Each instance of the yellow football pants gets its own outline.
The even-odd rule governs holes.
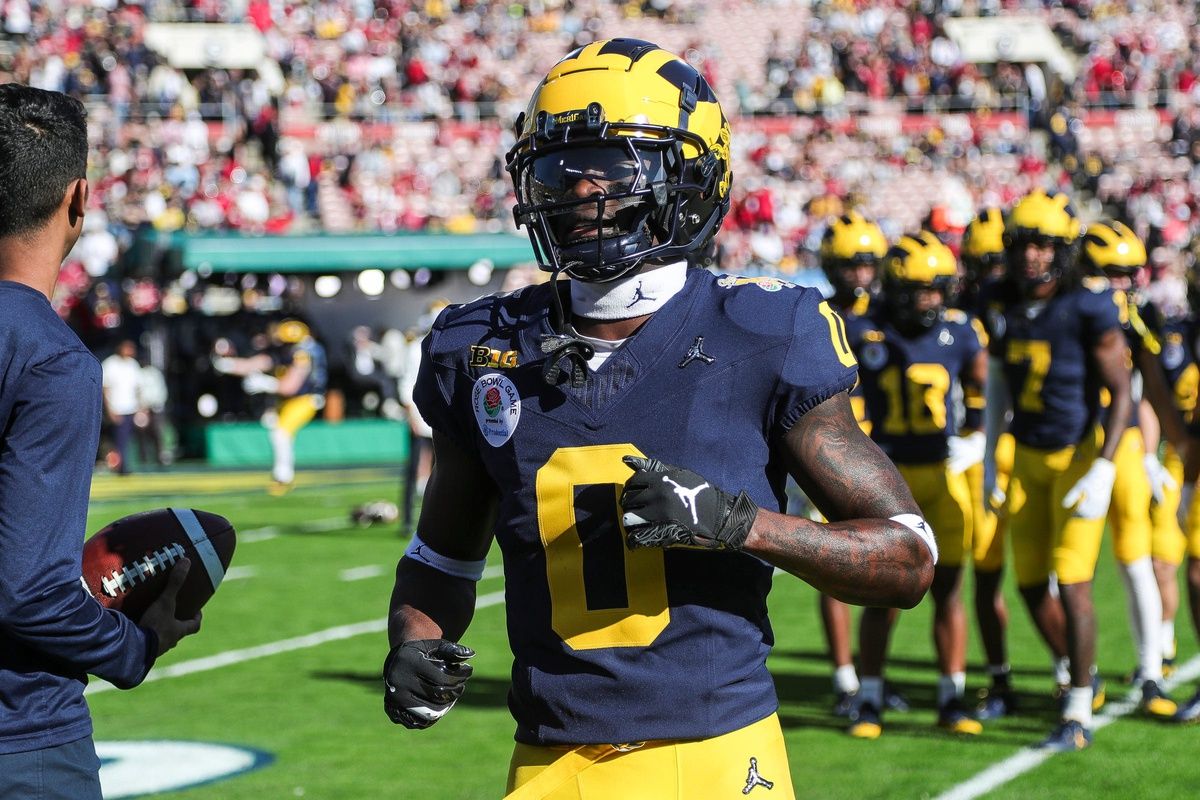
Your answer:
[[[1167,444],[1165,452],[1164,465],[1176,483],[1176,488],[1164,489],[1164,502],[1152,505],[1150,514],[1152,531],[1151,552],[1154,559],[1177,566],[1181,563],[1193,532],[1198,527],[1189,521],[1189,534],[1187,537],[1177,521],[1177,511],[1181,498],[1181,488],[1183,481],[1183,463],[1172,446]],[[1200,535],[1195,537],[1200,545]]]
[[[586,745],[575,747],[540,747],[517,743],[510,763],[507,800],[731,800],[745,796],[795,800],[785,746],[778,718],[774,713],[763,720],[727,734],[703,740],[647,742],[630,750],[618,751],[611,745]]]
[[[278,429],[285,431],[294,437],[297,432],[314,419],[319,408],[316,395],[309,394],[296,396],[280,400],[278,408]]]
[[[971,542],[972,520],[972,503],[968,479],[965,473],[950,474],[943,461],[932,464],[897,464],[898,470],[908,485],[925,519],[932,527],[939,552],[938,563],[943,566],[960,567]]]
[[[1009,532],[1012,539],[1015,571],[1019,587],[1026,587],[1045,582],[1053,570],[1061,584],[1072,584],[1090,581],[1094,575],[1105,524],[1104,518],[1089,520],[1073,516],[1072,510],[1063,508],[1062,501],[1074,484],[1087,472],[1098,453],[1102,433],[1098,428],[1078,445],[1052,450],[1029,447],[1017,442],[1014,449],[1014,459],[1007,500]]]
[[[1152,492],[1143,462],[1145,451],[1140,428],[1130,427],[1123,432],[1113,459],[1116,475],[1108,514],[1108,518],[1113,534],[1114,554],[1120,564],[1129,565],[1151,554],[1151,523],[1150,519]]]
[[[1003,567],[1005,559],[1004,553],[1007,525],[1007,517],[994,512],[984,495],[984,467],[982,463],[968,468],[965,472],[971,496],[972,510],[972,539],[971,544],[972,558],[977,570],[985,572],[995,572]],[[995,454],[997,487],[1004,492],[1008,492],[1014,457],[1015,441],[1010,433],[1004,433],[997,440]]]

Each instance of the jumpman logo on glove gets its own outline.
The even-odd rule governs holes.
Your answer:
[[[674,491],[676,495],[685,508],[691,512],[692,520],[693,524],[698,524],[696,501],[698,493],[710,485],[706,482],[692,489],[688,489],[670,478],[665,474],[662,479],[665,483],[669,483],[674,487]]]

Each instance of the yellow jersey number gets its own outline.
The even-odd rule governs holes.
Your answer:
[[[536,473],[537,518],[540,537],[544,549],[554,631],[574,650],[649,646],[669,623],[663,550],[656,548],[630,550],[625,543],[625,533],[620,521],[619,492],[632,472],[621,460],[624,455],[643,455],[632,443],[559,448]],[[593,559],[607,557],[623,563],[623,573],[615,575],[624,586],[596,586],[600,582],[611,584],[616,570],[588,569],[589,553]],[[576,513],[584,492],[591,493],[593,515],[586,534],[582,536]],[[588,591],[610,598],[598,608],[589,608]]]
[[[1008,342],[1007,357],[1008,363],[1013,364],[1028,362],[1029,367],[1017,403],[1022,412],[1040,413],[1045,411],[1042,394],[1045,378],[1049,371],[1051,362],[1051,349],[1049,341],[1039,340],[1014,340]]]
[[[890,366],[880,374],[879,385],[887,397],[888,412],[883,424],[883,432],[893,436],[934,434],[944,432],[947,422],[947,408],[946,399],[951,387],[951,376],[945,367],[939,364],[915,363],[902,370],[898,365]]]

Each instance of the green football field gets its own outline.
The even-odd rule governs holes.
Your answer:
[[[94,681],[89,694],[105,776],[106,797],[168,797],[183,800],[269,800],[299,797],[338,800],[385,798],[501,798],[514,729],[506,705],[510,659],[504,631],[503,584],[497,552],[479,588],[479,609],[464,641],[478,652],[475,675],[455,710],[427,732],[410,732],[389,723],[382,712],[380,669],[387,649],[384,623],[394,566],[404,547],[396,525],[358,528],[349,523],[348,509],[365,500],[398,498],[399,471],[360,469],[301,473],[297,490],[282,499],[266,496],[264,473],[178,472],[123,478],[96,476],[88,530],[135,511],[164,506],[190,506],[226,515],[240,531],[237,553],[227,580],[205,610],[204,629],[161,660],[144,686],[126,693]],[[1101,670],[1109,685],[1108,723],[1089,751],[1044,760],[1024,749],[1044,736],[1056,719],[1047,656],[1010,587],[1010,657],[1025,713],[987,726],[983,736],[967,741],[949,737],[934,726],[934,688],[929,601],[903,616],[894,637],[889,675],[913,701],[914,711],[887,716],[884,736],[876,741],[850,740],[829,711],[831,695],[814,590],[786,575],[777,576],[770,604],[777,642],[772,660],[795,785],[801,798],[905,798],[982,796],[1002,798],[1187,797],[1196,795],[1200,727],[1173,727],[1139,717],[1124,700],[1121,678],[1135,664],[1122,589],[1107,549],[1097,575]],[[138,750],[129,742],[217,743],[234,753],[231,778],[205,773],[209,750]],[[1191,678],[1173,691],[1178,701],[1191,695],[1200,661],[1185,611],[1178,625],[1181,661]],[[968,692],[984,687],[979,640],[972,634]],[[145,786],[169,786],[175,773],[191,770],[190,787],[145,795]]]

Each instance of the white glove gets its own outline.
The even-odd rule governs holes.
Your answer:
[[[1185,483],[1181,490],[1181,496],[1177,511],[1177,521],[1186,534],[1187,530],[1187,522],[1194,496],[1196,487],[1194,483]]]
[[[212,360],[213,367],[218,373],[225,374],[230,374],[236,369],[236,360],[228,357],[214,357]]]
[[[953,436],[948,439],[949,453],[946,464],[948,471],[953,474],[960,473],[973,466],[982,463],[985,454],[986,436],[982,431],[976,431],[965,436]]]
[[[243,390],[248,394],[255,394],[268,393],[273,394],[278,392],[279,384],[279,380],[272,376],[261,373],[251,373],[243,378]]]
[[[1143,456],[1143,463],[1150,485],[1154,502],[1160,504],[1164,502],[1164,496],[1165,492],[1176,489],[1178,485],[1164,465],[1160,462],[1155,454],[1148,453]]]
[[[1004,510],[1007,497],[1006,492],[998,486],[995,486],[987,496],[987,502],[991,511],[996,514],[1000,514]]]
[[[1115,466],[1113,462],[1103,458],[1096,458],[1086,474],[1068,491],[1062,502],[1063,508],[1075,507],[1074,517],[1093,520],[1102,518],[1107,512],[1110,503],[1113,485],[1115,480]]]

